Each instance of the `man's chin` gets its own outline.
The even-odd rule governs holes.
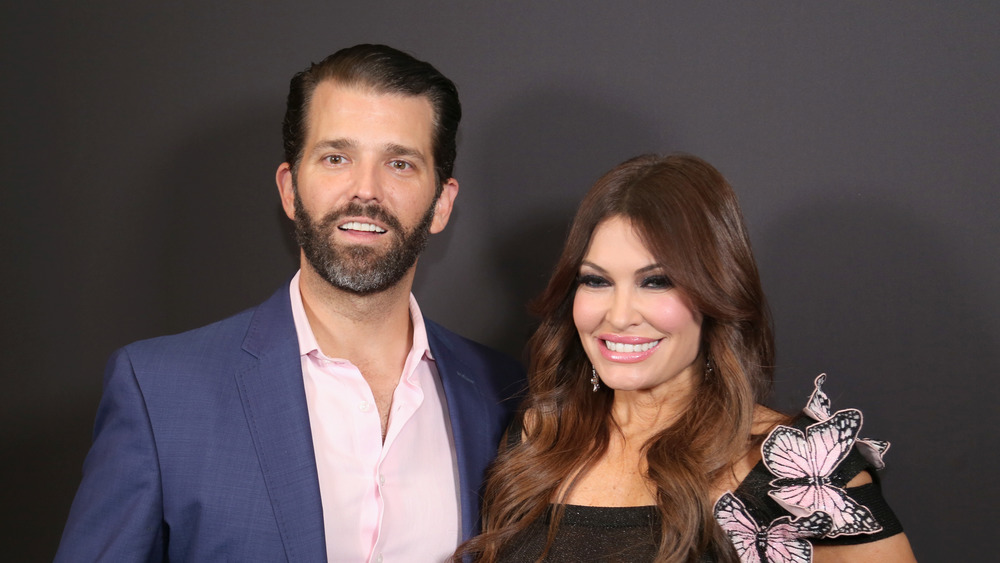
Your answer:
[[[331,286],[339,290],[361,296],[373,295],[387,291],[398,284],[398,280],[385,280],[371,279],[370,277],[353,275],[344,275],[342,272],[337,275],[330,274],[323,277]]]
[[[377,253],[369,249],[360,249],[342,253],[337,261],[340,270],[349,276],[357,276],[373,270],[377,270],[385,261],[386,257],[384,253]]]
[[[394,275],[393,271],[385,269],[385,257],[380,254],[372,253],[366,253],[362,256],[353,255],[349,253],[341,253],[337,258],[328,263],[309,261],[311,268],[333,288],[349,292],[358,295],[368,295],[383,292],[398,284],[402,277]]]

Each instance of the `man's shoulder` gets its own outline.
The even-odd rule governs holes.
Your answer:
[[[521,366],[518,362],[505,353],[461,335],[425,317],[424,321],[429,341],[443,347],[453,354],[460,357],[476,357],[499,362],[503,364]]]
[[[473,373],[487,373],[497,382],[507,384],[521,382],[525,376],[524,368],[521,363],[509,355],[456,333],[425,317],[424,321],[428,335],[429,342],[436,361],[459,362]]]
[[[291,337],[294,338],[294,328],[289,307],[282,303],[282,295],[287,303],[287,284],[264,302],[216,322],[180,333],[155,337],[134,342],[123,347],[117,353],[124,353],[132,357],[189,359],[191,361],[201,361],[208,357],[231,354],[245,348],[254,341],[273,340],[273,335],[254,334],[264,330],[282,333],[291,331]]]
[[[252,307],[224,319],[196,328],[179,333],[158,336],[133,342],[125,346],[128,351],[172,350],[180,352],[192,352],[203,348],[209,343],[222,343],[226,341],[243,341],[256,308]]]

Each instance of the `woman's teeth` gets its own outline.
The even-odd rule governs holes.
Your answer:
[[[613,342],[606,340],[604,342],[607,349],[615,352],[624,353],[644,352],[649,350],[656,346],[661,341],[657,340],[641,344],[628,344]]]

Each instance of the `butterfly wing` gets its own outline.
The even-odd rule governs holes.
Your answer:
[[[806,438],[814,465],[813,472],[809,477],[828,477],[833,471],[848,455],[856,440],[862,424],[862,413],[856,409],[845,409],[836,413],[828,419],[809,426],[806,430]]]
[[[769,435],[761,447],[763,461],[768,470],[778,478],[770,483],[779,488],[769,493],[791,513],[797,516],[805,516],[811,511],[808,507],[814,504],[815,488],[810,477],[814,472],[810,449],[804,433],[797,429],[779,424]],[[776,491],[781,494],[775,497]]]
[[[890,447],[890,443],[887,441],[864,438],[857,441],[857,445],[860,452],[876,469],[880,470],[885,467],[885,463],[883,457]]]
[[[814,381],[815,388],[808,401],[807,406],[802,410],[806,415],[815,420],[820,421],[830,418],[831,414],[831,402],[826,393],[822,390],[822,386],[825,382],[826,378],[826,374],[820,374]]]
[[[820,421],[807,427],[805,432],[785,426],[777,426],[760,447],[764,463],[768,470],[778,478],[770,482],[775,489],[767,493],[790,513],[799,517],[794,523],[805,522],[814,513],[825,513],[831,521],[828,537],[877,532],[882,528],[867,508],[850,498],[843,489],[830,484],[829,477],[844,460],[856,443],[861,454],[878,470],[884,467],[883,455],[889,449],[889,442],[857,438],[863,423],[862,413],[856,409],[847,409],[831,414],[831,401],[822,389],[827,375],[822,374],[815,379],[815,389],[803,411],[807,416]],[[783,545],[789,550],[767,555],[768,559],[784,561],[798,561],[802,552],[794,550],[795,542],[772,542],[768,544]],[[793,521],[782,523],[775,521],[775,533],[786,533],[785,525],[791,525]]]
[[[715,517],[720,526],[726,533],[743,563],[762,563],[756,545],[756,540],[759,528],[746,509],[745,505],[730,492],[726,492],[717,502],[714,508]]]
[[[828,396],[821,388],[827,378],[826,374],[820,374],[814,381],[815,388],[802,412],[814,420],[821,421],[831,418],[832,404]],[[871,439],[858,439],[857,444],[861,453],[878,471],[885,467],[883,456],[889,447],[889,442]]]
[[[883,529],[868,508],[858,503],[851,498],[840,488],[828,485],[818,488],[817,495],[816,509],[826,512],[832,518],[832,526],[828,536],[835,537],[842,535],[853,535],[863,533],[873,533]]]
[[[765,550],[767,561],[777,563],[808,563],[812,561],[812,544],[804,538],[822,536],[830,530],[832,523],[830,516],[822,512],[813,512],[807,516],[793,520],[787,516],[776,519],[766,530],[767,544]]]
[[[773,474],[780,478],[793,479],[808,477],[812,472],[811,452],[805,435],[801,430],[782,425],[774,428],[762,444],[761,449],[762,457],[766,467]]]
[[[830,507],[831,497],[846,497],[842,490],[828,486],[828,477],[849,453],[861,425],[861,413],[855,409],[848,409],[835,414],[826,420],[810,425],[804,433],[796,429],[784,426],[776,427],[762,445],[762,455],[765,465],[777,478],[770,483],[777,488],[768,494],[793,515],[803,517],[816,510],[827,512],[837,520],[831,510],[846,504],[841,501]]]

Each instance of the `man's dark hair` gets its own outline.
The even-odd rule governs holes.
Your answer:
[[[308,108],[316,87],[324,81],[333,80],[343,86],[369,88],[380,94],[395,94],[426,97],[431,103],[434,111],[433,156],[438,189],[451,177],[456,156],[456,135],[461,116],[461,109],[456,85],[431,65],[393,48],[383,45],[362,44],[340,50],[295,75],[291,80],[283,126],[284,155],[295,177],[302,158],[307,130]]]

